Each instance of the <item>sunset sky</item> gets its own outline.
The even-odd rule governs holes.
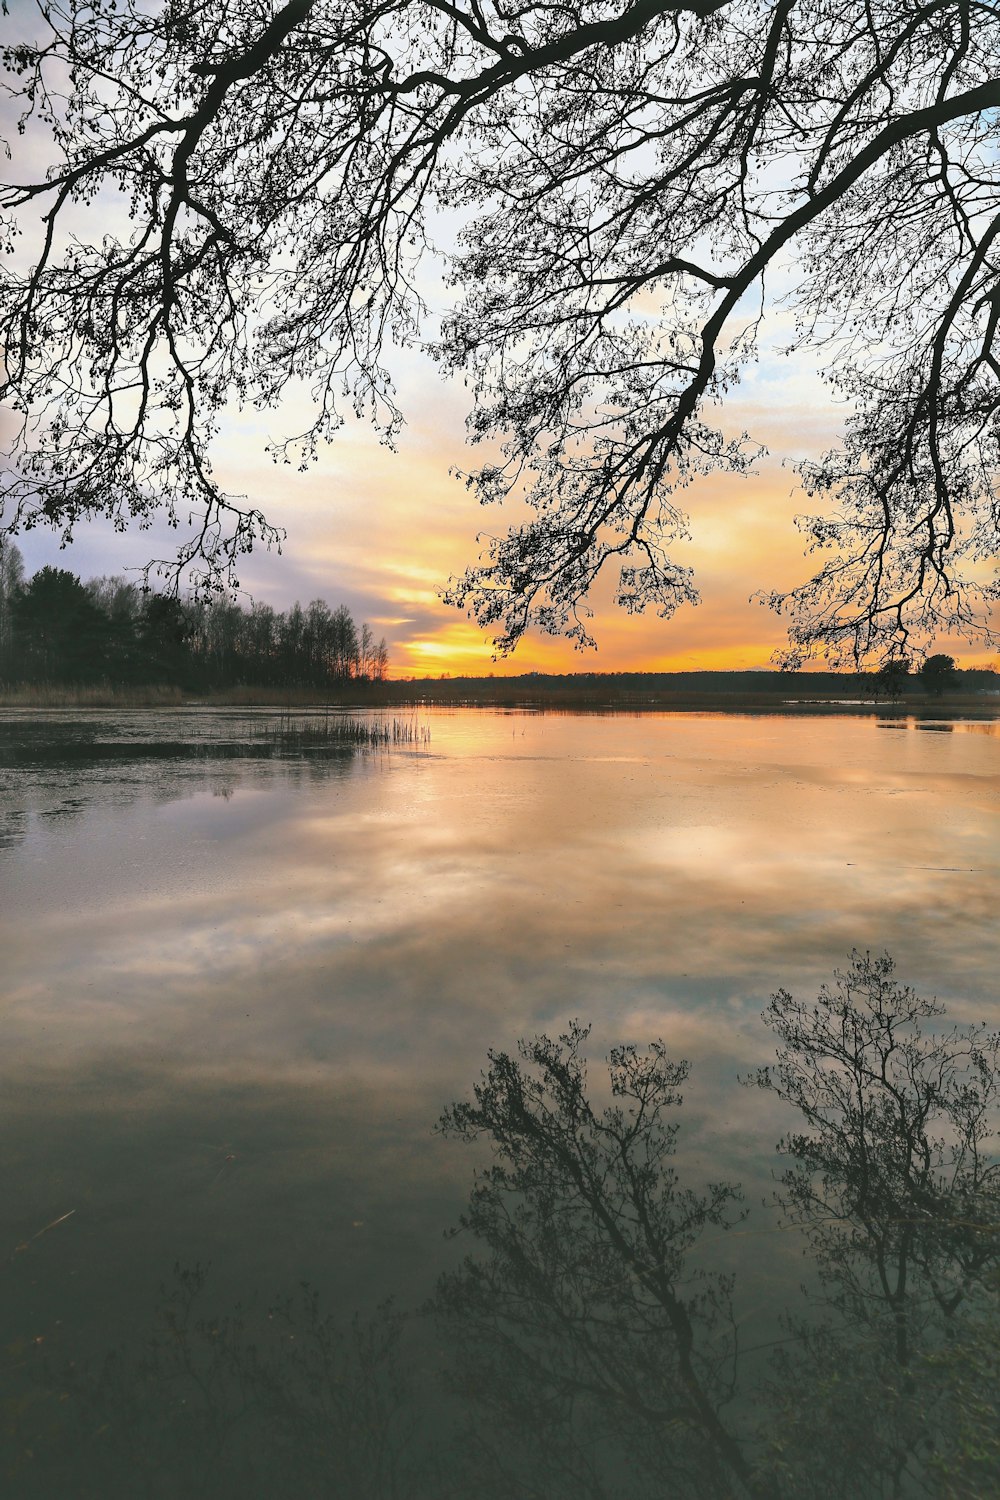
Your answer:
[[[751,480],[715,476],[691,492],[692,536],[682,558],[695,567],[704,602],[665,621],[653,615],[627,617],[611,603],[611,577],[593,600],[597,651],[580,652],[566,642],[533,632],[509,659],[494,662],[491,645],[475,623],[438,597],[444,583],[477,557],[476,528],[502,525],[503,512],[486,512],[448,471],[463,458],[463,416],[454,393],[433,383],[433,374],[409,406],[409,423],[394,454],[365,429],[344,430],[310,473],[274,467],[262,452],[267,429],[256,420],[240,425],[218,457],[218,473],[234,491],[248,496],[289,533],[281,555],[256,552],[241,569],[241,585],[252,596],[284,610],[295,598],[344,602],[388,641],[393,676],[525,671],[646,670],[764,666],[783,638],[779,620],[748,597],[755,588],[790,582],[802,566],[802,543],[792,524],[794,475],[773,459]],[[80,528],[74,546],[61,554],[52,538],[37,531],[19,540],[29,571],[47,561],[70,568],[84,578],[138,564],[169,546],[169,537],[135,534],[123,539],[97,524]]]
[[[769,452],[751,477],[717,475],[699,481],[683,496],[691,519],[691,540],[675,548],[676,561],[694,567],[703,602],[664,621],[651,614],[628,617],[612,605],[615,577],[604,578],[593,599],[596,653],[533,631],[507,660],[494,661],[491,643],[473,622],[439,598],[448,580],[478,559],[477,530],[503,532],[516,514],[482,508],[448,468],[475,464],[477,453],[464,445],[468,391],[443,381],[431,360],[417,349],[399,350],[390,362],[407,423],[395,453],[385,449],[370,429],[357,423],[345,425],[309,472],[274,464],[264,451],[267,441],[308,426],[308,407],[302,396],[290,398],[279,412],[232,412],[213,453],[217,476],[227,489],[248,499],[288,533],[282,554],[256,552],[240,570],[245,602],[257,598],[280,609],[318,597],[346,606],[388,641],[391,676],[486,673],[765,668],[785,640],[782,621],[749,597],[756,591],[790,587],[813,572],[792,518],[808,505],[786,460],[814,456],[835,443],[845,412],[808,357],[786,358],[781,345],[792,336],[791,313],[780,309],[767,315],[758,363],[748,366],[741,386],[728,397],[723,425],[766,444]],[[124,570],[170,554],[177,537],[165,527],[121,537],[106,523],[79,526],[73,546],[61,553],[54,537],[37,531],[18,539],[29,572],[46,563],[67,567],[85,579]],[[18,138],[8,126],[18,176],[44,173],[50,147],[37,133]],[[116,205],[98,200],[87,209],[76,206],[74,227],[84,240],[104,231]],[[957,640],[936,643],[967,665],[990,661],[990,653]],[[432,269],[424,286],[432,311],[424,336],[432,338],[443,305]],[[16,4],[4,27],[5,40],[26,24],[31,9]],[[771,299],[783,290],[779,267],[766,288]]]
[[[783,321],[776,315],[772,346],[726,407],[726,428],[745,428],[770,450],[752,477],[711,476],[687,491],[692,537],[676,551],[677,559],[694,567],[703,602],[663,621],[651,613],[630,618],[611,604],[614,579],[608,576],[592,601],[597,651],[579,652],[568,642],[532,632],[509,659],[494,661],[491,643],[473,622],[438,597],[443,585],[477,557],[476,530],[504,527],[504,512],[483,509],[448,469],[476,457],[464,444],[465,390],[443,382],[430,360],[410,350],[396,358],[399,398],[408,419],[395,453],[382,446],[369,428],[357,422],[344,427],[308,473],[273,464],[264,451],[268,438],[295,429],[295,402],[284,412],[235,414],[216,447],[216,473],[232,492],[246,496],[289,533],[281,555],[259,551],[246,560],[239,579],[246,595],[282,608],[317,597],[346,605],[387,639],[392,677],[494,673],[765,668],[784,641],[782,622],[749,596],[756,590],[787,586],[806,576],[808,561],[792,518],[807,502],[796,490],[796,474],[781,460],[813,455],[834,442],[844,411],[804,360],[790,361],[775,353]],[[170,532],[116,536],[108,525],[80,526],[73,547],[61,553],[52,537],[36,531],[18,541],[29,571],[49,561],[89,578],[170,554]],[[944,642],[967,665],[990,657],[963,644]]]

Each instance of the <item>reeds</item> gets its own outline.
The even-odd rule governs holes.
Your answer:
[[[411,719],[361,719],[337,715],[325,715],[322,720],[295,721],[290,714],[282,713],[277,722],[263,723],[251,738],[259,736],[281,753],[303,753],[313,750],[345,748],[352,749],[373,749],[414,746],[429,743],[430,728]]]
[[[197,710],[193,713],[155,715],[150,719],[99,720],[89,716],[57,718],[18,715],[0,724],[0,767],[147,760],[190,760],[194,761],[312,759],[385,751],[419,749],[430,742],[430,728],[413,717],[355,717],[329,711],[323,714],[294,715],[289,711],[264,710],[234,723],[231,717],[220,719]]]

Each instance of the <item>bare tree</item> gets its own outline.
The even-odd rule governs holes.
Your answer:
[[[23,559],[17,546],[9,539],[0,544],[0,672],[5,674],[10,669],[13,640],[13,623],[17,598],[24,585],[24,572]]]
[[[421,310],[414,272],[440,209],[464,226],[450,267],[458,298],[435,346],[445,368],[463,374],[474,394],[470,435],[495,446],[467,481],[484,502],[525,493],[535,517],[488,542],[488,555],[449,590],[509,651],[530,623],[588,643],[586,594],[605,565],[619,566],[618,603],[668,616],[697,593],[674,549],[687,527],[679,496],[710,469],[747,470],[760,449],[712,414],[757,351],[762,320],[780,274],[799,320],[790,347],[818,349],[833,384],[850,402],[843,447],[803,471],[826,511],[804,522],[810,545],[827,552],[820,570],[794,594],[764,593],[790,620],[790,658],[896,653],[943,627],[982,632],[997,587],[976,574],[997,549],[998,376],[998,12],[984,0],[595,0],[556,5],[495,0],[132,0],[39,0],[41,40],[5,49],[8,84],[31,130],[40,121],[55,145],[49,172],[2,190],[3,248],[28,234],[30,250],[7,260],[0,287],[5,396],[21,419],[3,492],[9,524],[51,523],[64,535],[85,515],[145,524],[158,506],[203,517],[178,563],[226,571],[255,540],[279,535],[256,510],[221,492],[210,470],[211,437],[227,401],[273,405],[293,378],[313,393],[311,425],[276,454],[307,463],[353,404],[391,440],[402,421],[383,354],[387,343],[416,340]]]

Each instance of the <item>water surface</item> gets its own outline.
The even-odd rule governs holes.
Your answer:
[[[120,714],[3,714],[1,743],[53,747],[0,769],[2,1159],[0,1336],[13,1372],[41,1347],[51,1359],[114,1344],[142,1325],[175,1261],[208,1263],[222,1299],[266,1300],[306,1279],[337,1309],[369,1307],[388,1293],[419,1302],[452,1251],[440,1238],[467,1196],[472,1157],[431,1133],[443,1105],[468,1093],[487,1051],[578,1018],[592,1023],[595,1057],[619,1040],[660,1037],[695,1066],[683,1113],[685,1171],[738,1177],[756,1200],[766,1191],[783,1122],[765,1096],[738,1088],[735,1078],[774,1052],[758,1016],[774,988],[813,992],[855,948],[892,951],[902,979],[942,998],[956,1019],[997,1019],[995,976],[1000,968],[1000,724],[843,716],[589,715],[427,710],[419,721],[430,737],[390,751],[309,755],[247,753],[247,712],[193,710]],[[762,1286],[777,1274],[764,1220],[729,1253]],[[228,756],[157,754],[157,745],[230,745]],[[86,741],[128,744],[127,755],[81,753]]]

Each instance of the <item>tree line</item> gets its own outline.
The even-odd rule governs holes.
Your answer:
[[[20,553],[10,541],[0,549],[0,681],[75,684],[102,682],[175,685],[189,691],[238,685],[330,687],[350,681],[382,681],[387,674],[388,656],[385,638],[377,640],[367,622],[359,627],[344,604],[332,609],[322,598],[281,612],[256,601],[248,608],[226,596],[203,600],[153,592],[119,575],[102,576],[85,582],[68,570],[45,565],[27,579]]]
[[[392,685],[392,700],[561,707],[638,708],[743,705],[779,709],[795,703],[834,704],[853,700],[912,704],[956,694],[971,697],[1000,693],[1000,677],[992,665],[960,669],[950,655],[936,653],[915,668],[909,660],[896,658],[872,672],[814,671],[798,674],[775,670],[609,671],[553,673],[537,672],[483,676],[449,675],[396,679]]]

